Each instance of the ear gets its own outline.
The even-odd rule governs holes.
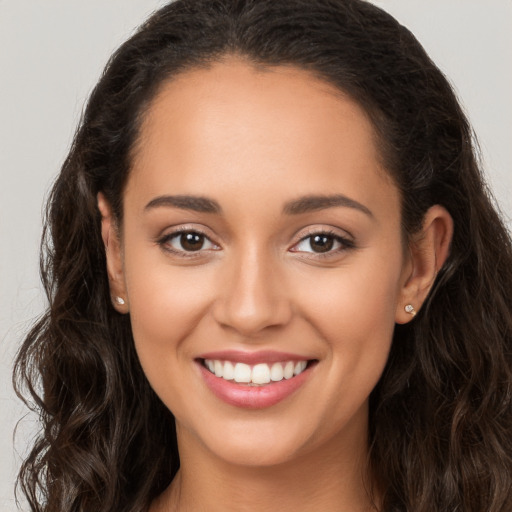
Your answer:
[[[122,255],[120,240],[113,215],[111,206],[103,194],[100,191],[97,196],[97,205],[102,217],[101,224],[101,232],[106,254],[107,271],[112,301],[115,309],[121,313],[127,313],[129,308],[124,277]]]
[[[420,309],[433,285],[438,272],[442,267],[448,257],[453,233],[453,219],[446,209],[439,205],[434,205],[426,213],[421,231],[414,236],[409,246],[409,264],[404,266],[406,273],[403,279],[396,311],[396,323],[403,324],[409,322]]]

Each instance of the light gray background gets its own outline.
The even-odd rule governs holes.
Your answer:
[[[35,420],[29,415],[22,420],[13,444],[13,430],[16,423],[26,412],[11,391],[10,378],[13,356],[32,319],[45,307],[38,276],[38,247],[41,229],[41,214],[44,198],[66,154],[84,102],[109,55],[153,9],[164,4],[166,0],[0,0],[0,511],[14,512],[13,483],[17,465],[35,433]],[[454,85],[479,137],[488,177],[502,208],[510,220],[512,213],[512,0],[374,0],[412,30]]]

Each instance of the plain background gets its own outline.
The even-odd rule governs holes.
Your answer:
[[[16,512],[13,489],[16,468],[35,434],[36,423],[15,397],[11,387],[11,370],[14,354],[30,323],[45,307],[38,275],[38,251],[44,198],[68,150],[83,104],[110,54],[154,9],[164,4],[164,0],[0,0],[0,511]],[[410,28],[453,84],[479,137],[488,179],[507,218],[512,216],[512,0],[373,0]],[[13,432],[16,422],[21,420],[13,443]]]

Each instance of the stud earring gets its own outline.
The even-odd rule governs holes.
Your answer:
[[[114,299],[115,301],[118,305],[123,305],[125,304],[125,300],[121,297],[117,296],[116,295]]]
[[[412,305],[411,304],[407,304],[404,308],[405,312],[406,312],[412,316],[414,317],[416,315],[416,311]]]

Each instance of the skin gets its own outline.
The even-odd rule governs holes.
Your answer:
[[[254,511],[283,510],[370,511],[371,504],[364,485],[367,450],[368,398],[386,364],[395,324],[413,320],[403,307],[411,303],[418,311],[448,253],[452,224],[449,214],[438,205],[428,210],[422,232],[406,243],[401,232],[399,191],[381,164],[371,123],[358,104],[305,71],[289,67],[258,69],[241,60],[227,59],[207,69],[187,71],[163,86],[145,116],[124,197],[124,218],[119,239],[108,202],[98,194],[112,295],[124,298],[125,304],[114,303],[119,312],[130,314],[137,352],[150,384],[176,417],[181,470],[168,490],[154,502],[151,511]],[[279,350],[318,360],[304,384],[293,394],[272,407],[250,410],[232,406],[216,398],[204,383],[194,359],[204,352],[231,349],[244,351]],[[164,195],[193,195],[217,201],[221,213],[199,212],[166,204],[148,208],[148,203]],[[311,194],[324,197],[339,194],[363,206],[338,205],[290,215],[285,204]],[[202,250],[184,252],[175,228],[200,232],[206,236]],[[332,251],[319,253],[308,236],[324,232],[334,242]]]

